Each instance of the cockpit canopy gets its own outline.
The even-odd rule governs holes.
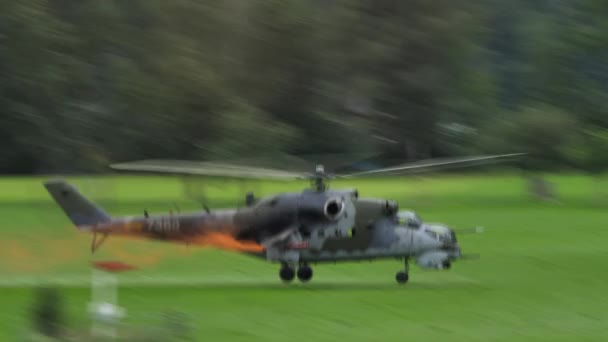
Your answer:
[[[421,219],[415,212],[409,211],[400,211],[396,216],[398,224],[401,225],[416,229],[420,228],[422,224],[422,220]]]
[[[422,220],[414,211],[399,211],[395,217],[398,225],[419,230],[436,240],[449,244],[457,242],[455,232],[448,227],[441,224],[427,223],[423,224]]]
[[[446,243],[457,243],[456,236],[454,231],[445,226],[437,224],[424,224],[424,231],[429,235],[439,241]]]

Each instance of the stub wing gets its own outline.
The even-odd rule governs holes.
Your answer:
[[[283,244],[287,243],[292,236],[299,233],[297,227],[291,227],[286,229],[278,234],[266,238],[261,241],[261,245],[265,247],[266,249],[276,247]]]

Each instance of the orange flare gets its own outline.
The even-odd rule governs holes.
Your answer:
[[[192,243],[199,245],[206,245],[234,251],[253,252],[262,252],[264,249],[264,247],[254,242],[242,241],[238,241],[232,236],[228,234],[218,233],[210,233],[203,236],[197,237]]]

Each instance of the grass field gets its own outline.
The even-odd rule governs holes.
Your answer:
[[[116,259],[139,266],[138,270],[120,275],[120,304],[129,311],[128,323],[139,327],[156,322],[151,314],[173,309],[186,314],[193,323],[197,340],[330,341],[404,341],[608,341],[608,228],[608,201],[600,195],[605,184],[583,176],[550,176],[557,186],[559,202],[539,203],[528,197],[523,181],[517,176],[466,175],[335,183],[332,187],[357,187],[363,197],[385,197],[398,200],[402,208],[416,209],[425,221],[445,222],[455,227],[485,226],[485,234],[460,237],[463,253],[480,253],[480,260],[457,262],[451,270],[442,272],[426,271],[413,267],[408,285],[398,287],[393,275],[402,265],[396,261],[317,265],[312,283],[284,285],[278,280],[278,266],[242,255],[206,248],[191,248],[154,242],[110,239],[95,256],[89,253],[90,238],[75,231],[41,186],[42,178],[0,178],[0,308],[0,340],[16,340],[27,331],[35,284],[59,285],[66,302],[67,317],[71,326],[85,326],[88,321],[85,309],[90,297],[90,261]],[[143,177],[69,178],[114,215],[141,213],[145,207],[153,213],[166,212],[178,204],[182,211],[194,210],[201,205],[185,198],[182,184],[178,178]],[[235,182],[210,181],[207,190],[209,207],[228,207],[242,202],[243,185]],[[261,195],[302,188],[303,183],[246,184]]]

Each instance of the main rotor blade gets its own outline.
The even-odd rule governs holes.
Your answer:
[[[186,161],[180,160],[164,160],[154,159],[120,163],[110,165],[111,169],[126,171],[134,171],[160,173],[213,176],[242,178],[275,179],[294,179],[306,177],[309,174],[284,171],[273,169],[241,166],[222,163]]]
[[[526,153],[514,153],[510,154],[458,158],[436,159],[425,160],[412,163],[404,164],[392,167],[378,169],[342,175],[337,175],[337,177],[344,178],[349,178],[363,176],[367,176],[391,174],[397,174],[401,172],[426,170],[431,170],[443,168],[468,166],[472,165],[485,164],[524,155]]]

